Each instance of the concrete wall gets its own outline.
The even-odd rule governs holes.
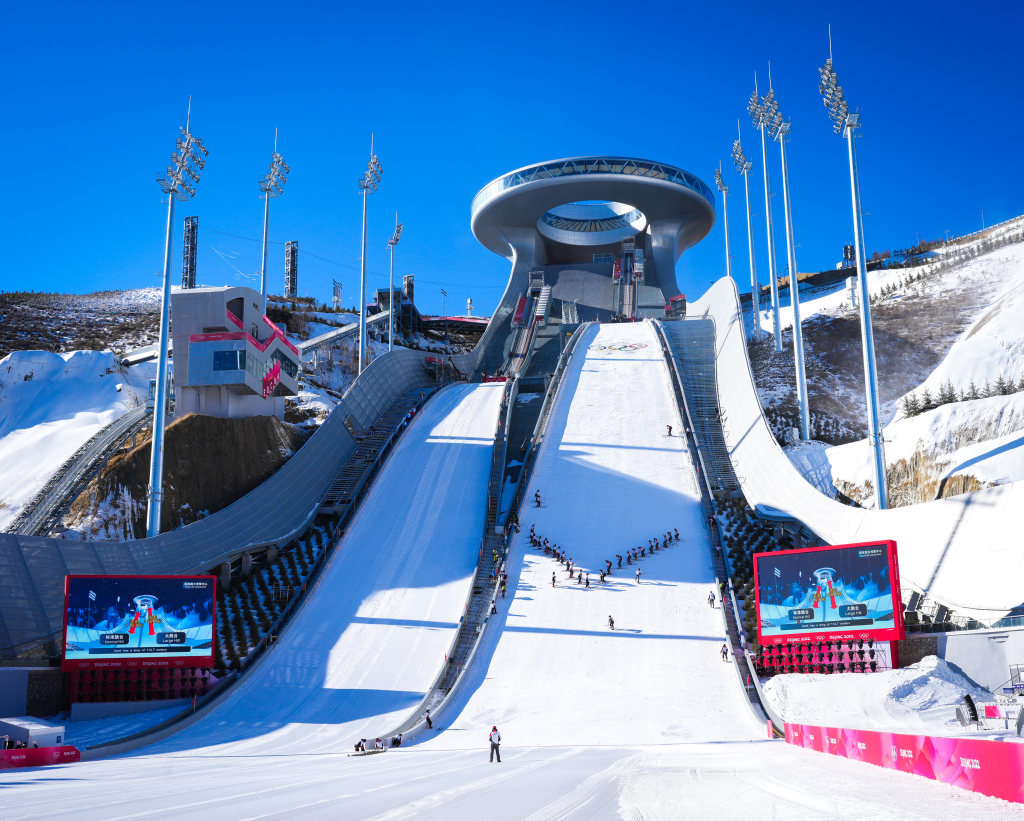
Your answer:
[[[1015,664],[1024,664],[1024,628],[1011,628],[1000,630],[963,631],[936,634],[938,655],[959,668],[969,677],[984,688],[997,692],[1010,678],[1009,666]]]
[[[931,655],[938,655],[938,647],[936,635],[923,635],[921,636],[911,636],[898,642],[899,663],[902,668],[914,664]]]
[[[0,668],[0,716],[19,716],[28,714],[27,707],[28,677],[29,668],[5,668]]]
[[[911,635],[899,643],[900,667],[909,666],[930,655],[936,655],[957,668],[981,687],[999,693],[1010,677],[1009,666],[1017,664],[1024,665],[1024,627],[997,630],[978,630],[943,633]]]
[[[84,721],[102,719],[117,716],[129,715],[177,707],[184,709],[186,705],[191,704],[191,699],[168,699],[162,700],[127,702],[94,702],[72,703],[70,721]]]
[[[64,684],[64,676],[58,668],[38,667],[0,667],[0,715],[11,716],[49,716],[67,708],[67,700]]]

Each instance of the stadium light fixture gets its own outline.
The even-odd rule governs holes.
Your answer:
[[[377,156],[373,151],[373,138],[371,134],[371,155],[365,173],[358,179],[358,185],[363,197],[360,295],[359,318],[359,332],[358,373],[362,373],[366,363],[366,279],[367,269],[366,258],[367,236],[367,203],[368,195],[377,190],[382,173],[382,168]]]
[[[403,224],[398,222],[398,216],[396,210],[396,226],[392,238],[388,240],[388,244],[390,251],[389,296],[389,311],[388,350],[391,351],[393,346],[394,310],[395,312],[394,299],[394,258],[395,248],[399,242],[403,227]]]
[[[163,273],[159,352],[156,378],[150,477],[147,492],[147,538],[159,535],[163,493],[162,482],[167,396],[168,339],[170,306],[170,273],[175,201],[184,201],[194,196],[208,153],[201,140],[190,133],[190,97],[185,127],[181,127],[175,150],[164,176],[156,178],[161,190],[167,197],[168,205]]]
[[[854,246],[857,271],[862,344],[868,417],[869,439],[872,448],[877,502],[878,509],[886,509],[888,505],[887,479],[883,437],[881,428],[876,365],[870,309],[870,297],[866,274],[863,220],[859,189],[859,178],[855,147],[855,131],[860,125],[859,113],[851,113],[833,64],[830,36],[830,56],[819,70],[820,78],[819,89],[836,133],[847,139],[854,229]]]
[[[743,175],[745,187],[749,261],[751,286],[752,328],[752,337],[755,342],[759,342],[761,337],[760,318],[760,290],[757,278],[753,236],[749,178],[749,174],[753,163],[746,158],[742,148],[741,140],[738,133],[738,138],[734,141],[731,155],[736,169]],[[737,127],[739,133],[739,121]]]
[[[269,200],[281,195],[290,169],[277,150],[277,128],[275,131],[274,150],[267,174],[259,180],[258,185],[265,202],[263,232],[261,275],[261,292],[263,303],[263,311],[266,312],[268,247],[269,243]]]
[[[771,137],[779,142],[781,154],[784,211],[791,304],[793,315],[794,361],[801,438],[806,441],[810,439],[809,413],[800,309],[800,299],[788,175],[786,148],[787,137],[791,129],[791,123],[785,120],[779,111],[777,101],[772,98],[773,111],[770,123],[766,127]]]
[[[768,250],[768,260],[775,346],[776,352],[782,351],[779,309],[779,299],[771,200],[771,192],[767,160],[766,131],[778,109],[774,97],[774,92],[770,90],[763,98],[758,96],[756,74],[755,75],[755,88],[748,102],[747,110],[753,124],[760,132],[761,136]]]
[[[720,167],[714,170],[714,177],[716,185],[722,196],[722,201],[724,225],[726,260],[726,275],[732,279],[731,260],[731,255],[729,237],[727,198],[729,188],[723,179]]]

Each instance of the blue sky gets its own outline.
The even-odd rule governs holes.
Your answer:
[[[282,290],[284,241],[300,244],[299,291],[329,301],[332,277],[343,283],[346,305],[357,298],[361,207],[356,181],[367,163],[371,130],[384,170],[380,191],[371,197],[368,260],[372,286],[387,285],[387,246],[397,209],[405,228],[396,256],[398,272],[417,276],[417,300],[425,311],[439,311],[441,286],[449,291],[449,312],[459,312],[471,296],[479,313],[489,313],[502,292],[509,264],[477,244],[469,229],[469,204],[476,191],[496,176],[523,165],[572,155],[615,154],[653,159],[686,168],[711,184],[719,160],[731,188],[729,203],[735,271],[741,283],[748,281],[741,179],[728,162],[739,116],[747,155],[753,155],[758,267],[763,284],[767,275],[759,140],[743,110],[756,72],[765,90],[769,59],[781,110],[794,121],[789,157],[799,271],[832,268],[852,235],[845,143],[832,132],[817,91],[817,68],[828,55],[827,24],[832,23],[834,56],[841,83],[865,124],[858,145],[868,253],[980,228],[1024,212],[1024,172],[1017,156],[1023,115],[1010,96],[1018,91],[1022,11],[1015,4],[885,3],[831,4],[732,4],[728,13],[702,3],[462,4],[215,3],[196,6],[105,2],[20,4],[5,9],[6,181],[0,217],[5,253],[0,288],[78,292],[157,285],[162,262],[165,212],[154,178],[166,165],[191,92],[193,129],[211,152],[195,199],[177,207],[173,281],[180,281],[181,217],[200,216],[199,283],[244,284],[259,264],[262,208],[256,184],[269,162],[275,126],[280,129],[279,148],[293,170],[283,196],[271,203],[270,290]],[[693,298],[725,271],[721,213],[712,233],[678,262],[679,285]],[[780,271],[786,261],[780,184],[773,204]],[[778,145],[769,146],[769,170],[779,182]]]

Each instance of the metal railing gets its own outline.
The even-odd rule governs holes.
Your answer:
[[[491,498],[488,499],[488,515],[485,521],[485,531],[481,541],[476,578],[469,592],[464,610],[443,667],[420,704],[400,725],[383,737],[391,737],[401,732],[407,740],[420,734],[425,726],[423,711],[430,708],[435,716],[439,716],[449,707],[462,686],[479,650],[490,616],[488,609],[491,600],[497,597],[500,580],[487,581],[493,568],[493,555],[487,552],[501,545],[500,558],[506,559],[509,534],[508,516],[520,506],[551,409],[562,384],[562,378],[568,362],[585,330],[594,323],[586,323],[575,330],[564,349],[546,390],[544,403],[527,452],[524,456],[518,484],[503,522],[499,500],[497,506],[497,516],[492,516]],[[508,422],[501,417],[496,431],[491,476],[504,474],[504,457],[497,456],[501,438],[507,438]],[[514,383],[507,383],[502,410],[510,412],[517,388]]]
[[[699,464],[695,465],[701,496],[701,504],[715,571],[715,582],[720,594],[722,606],[720,610],[730,643],[738,682],[755,717],[761,720],[772,722],[774,735],[778,737],[784,734],[784,722],[769,708],[747,648],[742,617],[736,598],[728,563],[729,545],[722,539],[715,516],[715,507],[707,461],[695,435],[697,427],[677,361],[680,357],[671,346],[664,326],[660,321],[651,320],[662,343],[662,349],[672,377],[672,383],[684,423],[690,454],[696,454]]]

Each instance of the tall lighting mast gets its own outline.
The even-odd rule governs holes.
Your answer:
[[[398,222],[398,217],[396,211],[396,227],[392,238],[388,240],[388,244],[390,251],[389,296],[389,317],[388,340],[388,350],[391,351],[393,347],[393,338],[394,316],[395,309],[394,302],[394,253],[402,232],[403,224]]]
[[[722,178],[720,167],[714,171],[715,184],[722,195],[722,200],[724,224],[726,262],[726,275],[732,279],[731,260],[731,254],[729,237],[727,201],[727,196],[729,188]]]
[[[367,228],[367,200],[370,193],[376,191],[382,174],[382,168],[377,156],[374,152],[371,137],[371,156],[363,176],[357,181],[363,197],[361,258],[361,274],[360,285],[358,373],[362,373],[366,363],[366,280],[367,266],[366,262]]]
[[[760,289],[757,278],[753,234],[749,179],[749,173],[753,164],[745,157],[739,135],[733,144],[731,156],[738,171],[743,175],[745,187],[749,261],[751,285],[752,337],[755,342],[759,342],[761,337],[760,318]]]
[[[259,189],[262,193],[265,203],[263,230],[262,258],[261,271],[261,292],[263,304],[263,312],[266,312],[269,222],[269,200],[281,195],[290,169],[281,156],[277,151],[277,130],[275,129],[274,149],[268,172],[264,177],[259,180]]]
[[[862,338],[862,345],[870,443],[872,448],[878,509],[886,509],[888,505],[886,466],[881,426],[875,356],[871,321],[869,292],[866,275],[863,224],[855,146],[855,129],[860,126],[859,113],[850,113],[831,56],[819,70],[821,78],[819,89],[836,133],[845,137],[848,144],[852,205]]]
[[[770,137],[779,142],[781,152],[784,210],[787,247],[787,263],[789,272],[790,294],[793,316],[794,359],[801,437],[805,441],[810,439],[809,413],[800,309],[800,300],[788,179],[788,169],[785,142],[791,128],[791,122],[785,121],[778,109],[777,103],[773,102],[774,113],[770,122],[766,123],[765,127]]]
[[[748,102],[747,110],[755,127],[761,132],[763,172],[764,180],[770,287],[773,317],[773,327],[776,352],[782,351],[779,309],[779,300],[772,213],[770,197],[771,195],[767,157],[765,125],[773,118],[778,105],[774,102],[774,92],[770,90],[764,98],[759,98],[756,88],[756,75],[755,78],[755,88]]]
[[[166,227],[159,351],[156,381],[150,478],[147,493],[147,538],[159,535],[162,497],[162,481],[167,390],[168,339],[170,304],[170,274],[174,205],[176,200],[184,201],[194,196],[208,152],[199,139],[190,133],[190,103],[185,127],[180,127],[180,135],[165,176],[156,178],[160,188],[167,197],[168,209]]]

